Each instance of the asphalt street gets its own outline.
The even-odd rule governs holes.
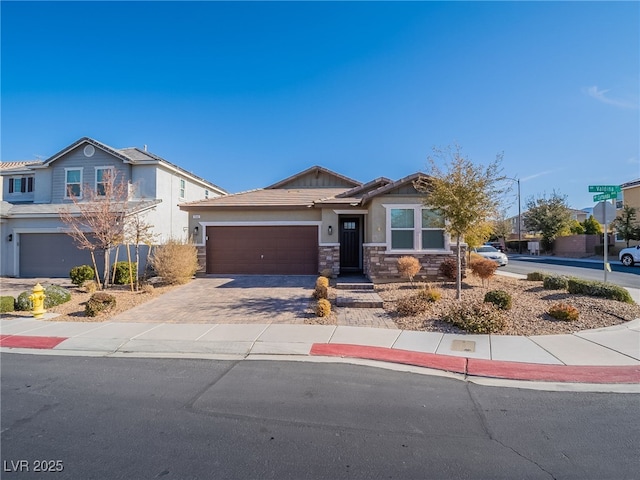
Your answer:
[[[229,361],[70,357],[2,354],[2,478],[109,479],[363,479],[380,478],[403,479],[552,479],[635,479],[640,467],[636,439],[640,426],[637,395],[538,391],[482,386],[458,380],[353,365],[266,361]],[[35,473],[34,468],[42,469],[43,462],[57,473]]]

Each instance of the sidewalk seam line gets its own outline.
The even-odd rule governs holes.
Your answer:
[[[212,326],[209,329],[194,340],[196,342],[200,340],[203,337],[220,325],[221,324],[216,324]]]
[[[140,333],[129,338],[129,340],[133,340],[138,338],[140,336],[150,332],[157,328],[158,328],[161,326],[166,325],[166,323],[159,323],[161,324],[156,324],[156,325]]]
[[[593,344],[606,349],[610,351],[628,358],[633,360],[637,362],[640,362],[638,359],[619,351],[609,347],[605,345],[603,345],[594,341],[584,337],[582,337],[576,334],[571,334],[571,335],[581,339],[589,342]]]

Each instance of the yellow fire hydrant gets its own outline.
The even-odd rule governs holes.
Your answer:
[[[32,313],[34,318],[42,318],[46,311],[44,308],[44,300],[45,298],[44,289],[39,282],[33,287],[33,293],[28,297],[31,301],[33,305]]]

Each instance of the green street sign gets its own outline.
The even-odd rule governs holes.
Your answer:
[[[596,202],[608,200],[617,198],[617,194],[613,192],[609,193],[605,193],[596,195],[593,196],[593,201]]]
[[[616,193],[621,192],[621,187],[617,185],[590,185],[588,191],[591,193]]]

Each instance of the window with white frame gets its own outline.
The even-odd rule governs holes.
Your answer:
[[[65,198],[73,198],[71,197],[81,198],[82,194],[82,168],[65,168]]]
[[[9,177],[8,193],[11,194],[28,193],[33,192],[34,180],[34,176],[30,176],[26,177]]]
[[[436,211],[418,206],[399,206],[387,206],[387,244],[389,250],[410,250],[417,251],[440,250],[445,249],[445,241],[444,220]]]
[[[108,182],[114,182],[114,167],[96,167],[95,191],[98,196],[105,196]]]
[[[179,198],[185,198],[186,183],[184,179],[180,179],[180,185],[179,194]]]

